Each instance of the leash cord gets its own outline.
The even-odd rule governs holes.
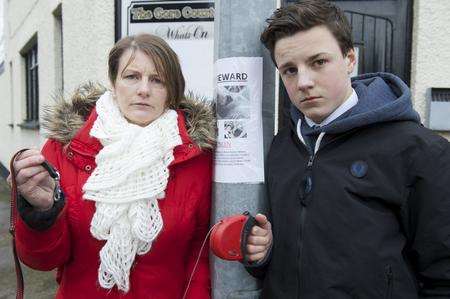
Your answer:
[[[185,299],[191,283],[197,267],[203,250],[207,240],[210,235],[212,231],[221,221],[219,221],[219,222],[213,225],[208,232],[204,239],[201,247],[195,264],[193,268],[187,285],[185,289],[184,294],[182,298]]]
[[[22,269],[17,252],[16,242],[15,235],[15,227],[17,220],[18,215],[17,206],[17,201],[18,195],[16,177],[16,172],[14,167],[14,163],[17,157],[19,157],[26,149],[22,149],[14,154],[10,162],[11,191],[10,212],[10,225],[9,230],[12,236],[12,240],[11,238],[13,253],[15,266],[16,280],[16,299],[24,299],[24,282]]]

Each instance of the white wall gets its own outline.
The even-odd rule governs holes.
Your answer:
[[[439,87],[450,88],[450,19],[449,15],[450,9],[450,1],[446,0],[414,0],[414,7],[413,31],[412,50],[411,85],[414,104],[416,109],[420,114],[426,125],[428,121],[429,98],[427,98],[427,90],[432,87]],[[446,132],[440,132],[446,137],[450,140],[450,133]]]
[[[107,53],[114,43],[114,0],[91,1],[87,0],[11,0],[4,1],[7,48],[5,72],[0,77],[0,162],[6,167],[12,154],[20,148],[33,146],[40,147],[45,140],[42,136],[42,131],[22,129],[16,125],[21,123],[25,117],[25,62],[20,52],[33,36],[37,34],[38,47],[39,99],[41,112],[44,106],[51,103],[51,99],[61,85],[61,65],[58,61],[59,41],[57,37],[57,27],[53,13],[60,3],[62,7],[63,39],[64,94],[70,94],[74,88],[89,80],[107,84]],[[10,122],[14,123],[14,129],[8,126]]]
[[[98,81],[105,84],[107,83],[107,61],[108,53],[114,42],[114,0],[91,1],[89,0],[67,0],[63,1],[64,35],[64,66],[65,78],[64,82],[65,90],[69,92],[82,83],[89,80],[94,81]]]
[[[25,117],[25,62],[20,52],[30,39],[36,34],[38,39],[38,53],[39,97],[41,105],[45,105],[52,91],[52,82],[54,82],[54,55],[52,38],[53,34],[53,17],[52,12],[57,6],[59,1],[55,0],[41,1],[22,1],[15,0],[7,2],[6,14],[8,22],[6,35],[8,40],[6,60],[7,66],[3,80],[1,93],[8,95],[0,97],[1,106],[7,108],[1,112],[5,115],[0,122],[0,139],[2,143],[0,150],[0,161],[5,165],[11,154],[19,148],[35,146],[39,147],[43,140],[39,135],[39,131],[21,129],[17,125],[21,123]],[[8,127],[7,123],[14,123],[14,128]]]
[[[4,4],[2,3],[6,0],[0,0],[0,65],[4,60],[5,50],[7,49],[4,49],[5,43],[4,39],[7,37],[4,37],[4,8],[3,10]]]

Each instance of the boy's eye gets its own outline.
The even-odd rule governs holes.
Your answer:
[[[314,65],[318,66],[322,66],[326,64],[327,62],[327,60],[325,59],[319,59],[314,61]]]
[[[284,74],[289,76],[290,75],[295,75],[297,73],[297,69],[295,67],[291,67],[286,69],[283,71],[283,75]]]

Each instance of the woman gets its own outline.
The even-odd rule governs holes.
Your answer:
[[[161,38],[146,34],[141,34],[119,40],[110,52],[108,64],[112,91],[105,91],[91,85],[79,89],[70,103],[61,102],[44,119],[50,137],[40,154],[37,150],[27,150],[15,162],[16,180],[21,198],[18,203],[20,216],[16,228],[16,240],[19,257],[26,265],[39,270],[58,268],[57,280],[59,284],[56,298],[181,298],[184,292],[209,226],[211,182],[211,151],[214,131],[212,113],[204,104],[183,98],[185,83],[176,54]],[[208,262],[208,250],[204,250],[188,291],[187,298],[210,298],[210,285]],[[65,199],[54,202],[55,184],[41,164],[46,159],[60,172],[62,189]]]

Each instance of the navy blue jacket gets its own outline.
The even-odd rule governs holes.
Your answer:
[[[312,154],[297,136],[295,118],[290,126],[282,129],[274,139],[267,160],[267,186],[270,210],[269,217],[273,226],[273,245],[270,256],[265,263],[247,269],[250,273],[264,279],[262,298],[303,298],[307,299],[326,298],[340,299],[349,298],[450,298],[450,146],[448,141],[420,125],[418,115],[412,108],[408,87],[392,74],[369,74],[356,79],[352,84],[360,100],[344,119],[340,119],[320,129],[325,134],[316,153]]]

